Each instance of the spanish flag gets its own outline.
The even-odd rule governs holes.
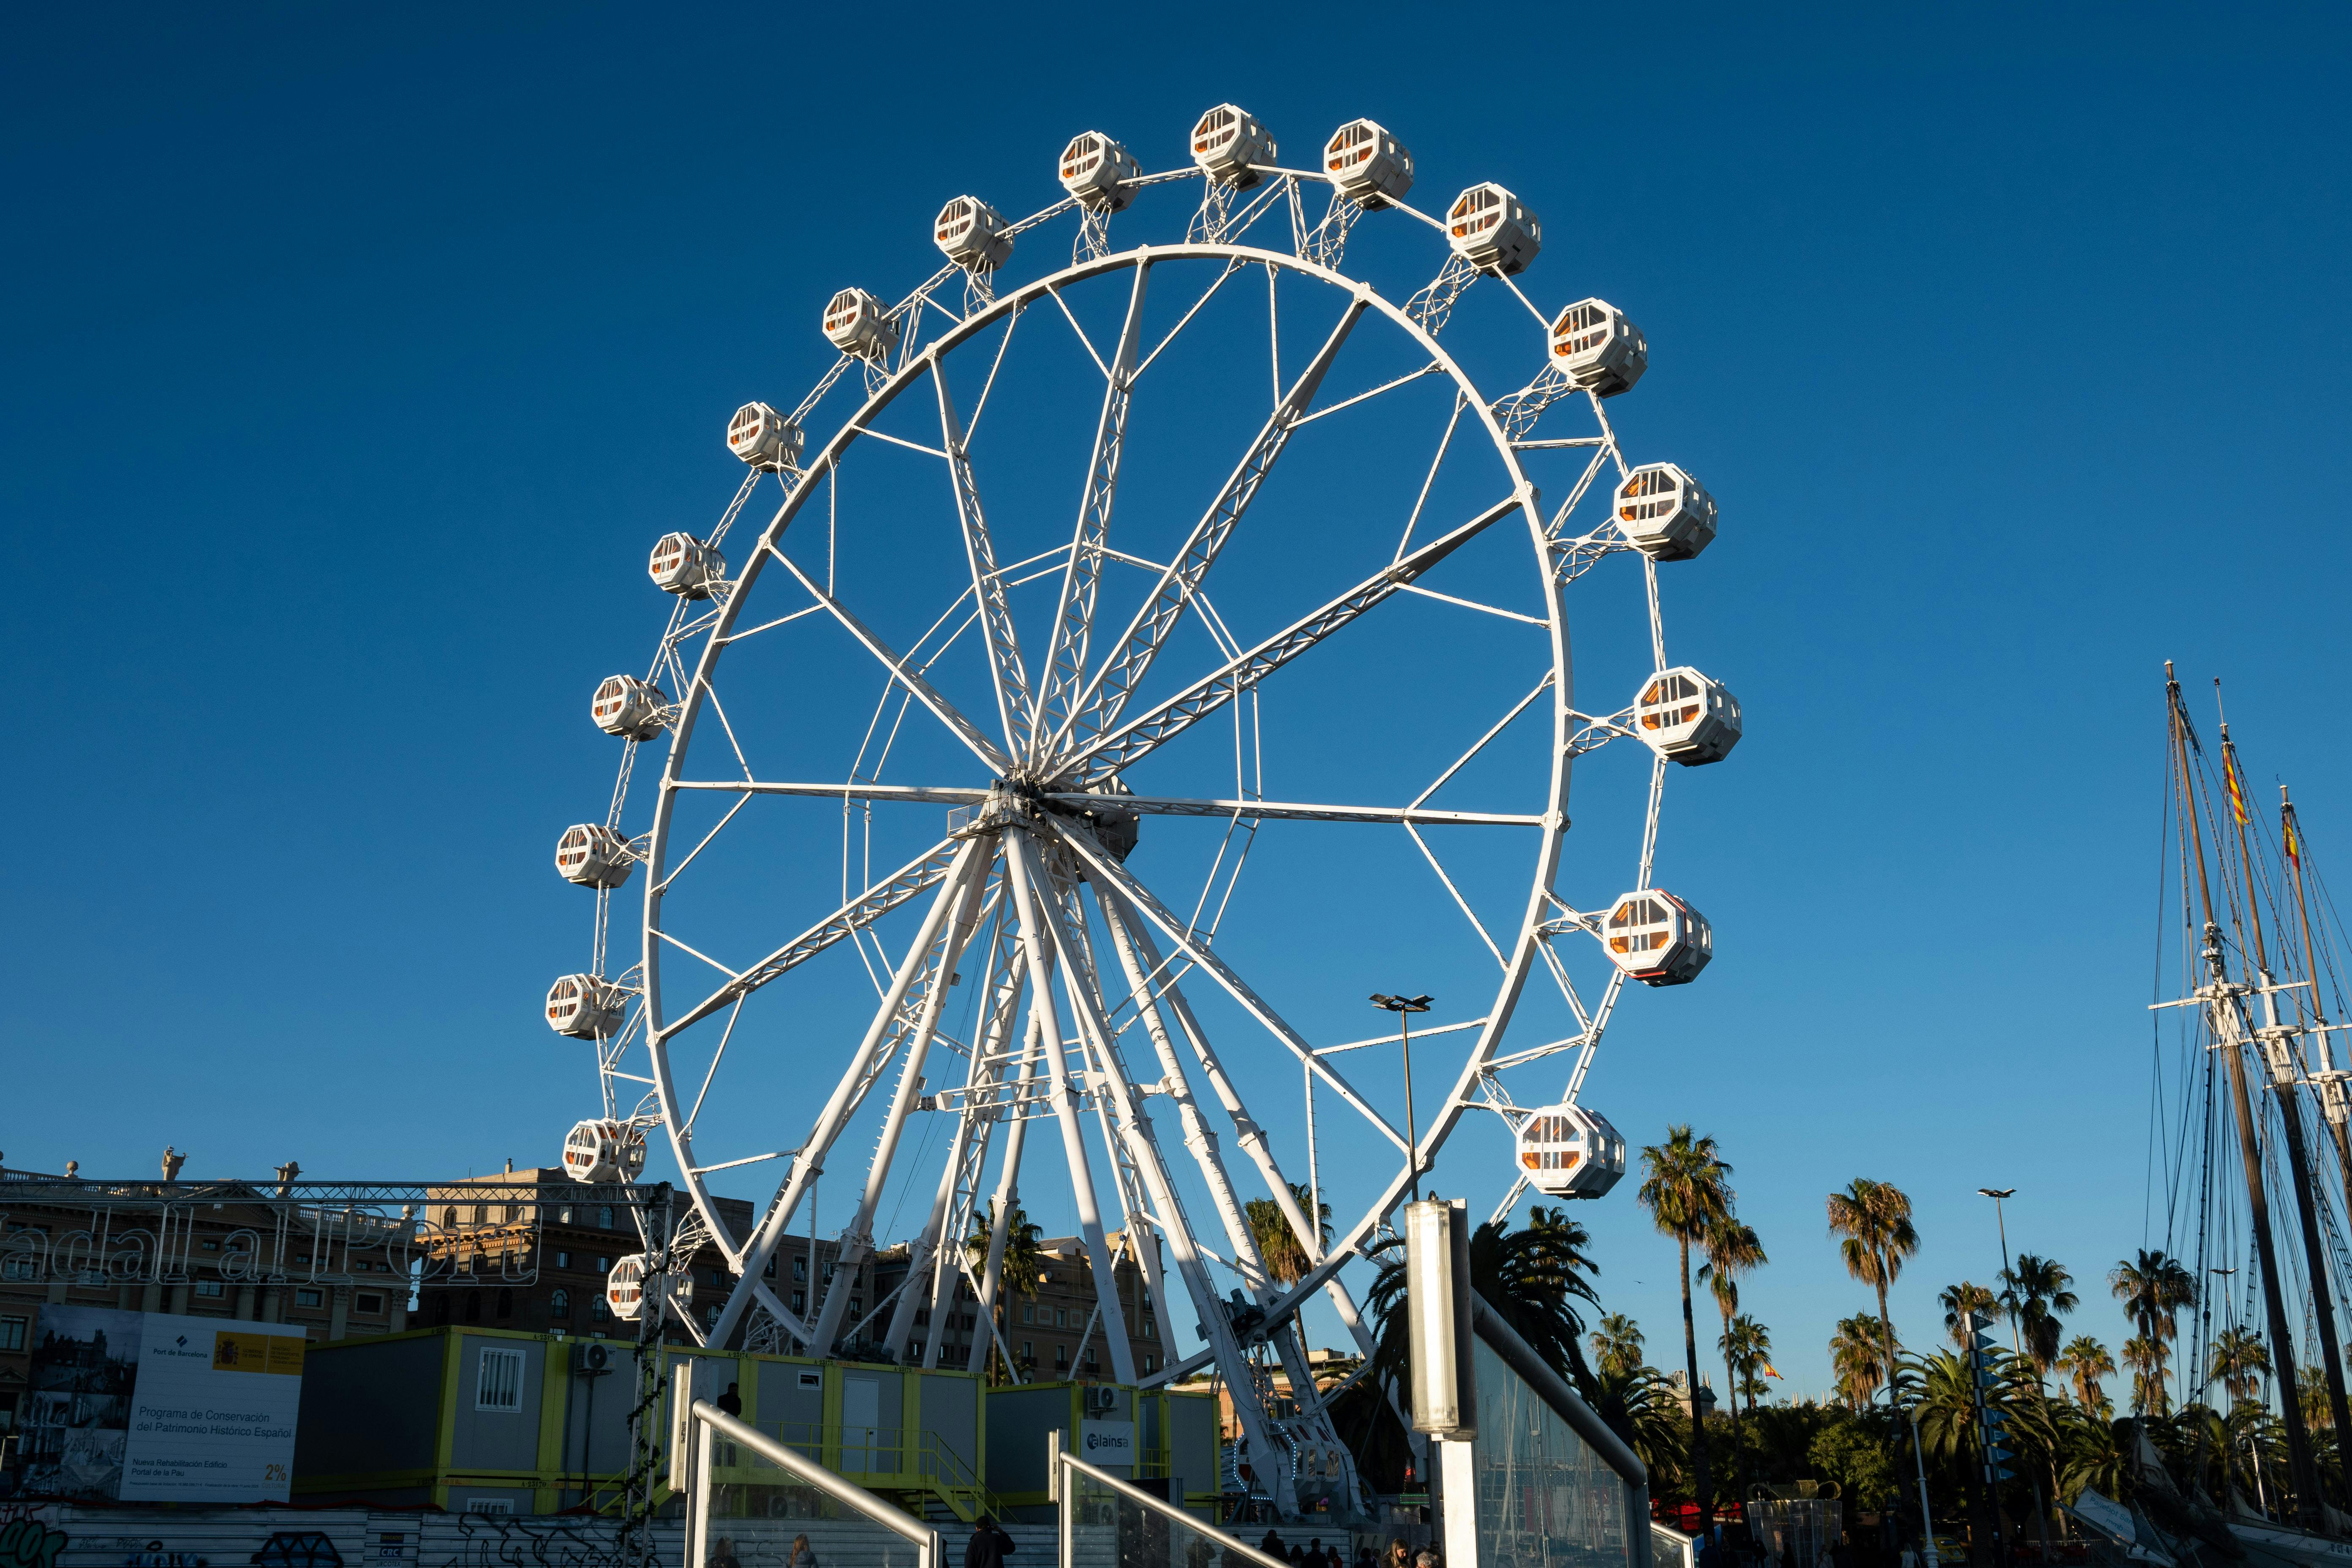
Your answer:
[[[2282,805],[2284,848],[2285,854],[2300,871],[2300,847],[2294,816],[2291,806]]]
[[[2235,823],[2241,826],[2248,825],[2250,821],[2234,758],[2234,748],[2224,749],[2223,756],[2226,788]]]

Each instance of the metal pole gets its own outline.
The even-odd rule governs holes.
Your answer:
[[[1400,1010],[1401,1037],[1402,1047],[1405,1106],[1412,1180],[1412,1197],[1414,1202],[1420,1202],[1419,1180],[1420,1162],[1411,1070],[1409,1011]]]
[[[1906,1407],[1906,1411],[1914,1436],[1915,1461],[1922,1511],[1923,1552],[1927,1568],[1939,1568],[1939,1562],[1924,1467],[1924,1453],[1916,1416],[1916,1409]]]

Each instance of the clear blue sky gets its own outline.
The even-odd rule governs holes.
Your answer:
[[[737,477],[718,432],[746,396],[789,400],[825,363],[813,317],[844,280],[898,293],[929,268],[929,218],[967,187],[1024,212],[1051,199],[1049,160],[1074,131],[1100,125],[1165,167],[1202,107],[1242,100],[1297,151],[1358,113],[1396,128],[1421,158],[1426,198],[1496,177],[1545,215],[1549,247],[1527,283],[1542,302],[1605,292],[1649,330],[1657,369],[1625,404],[1648,446],[1702,474],[1724,508],[1722,542],[1672,584],[1675,645],[1732,681],[1750,730],[1729,763],[1675,787],[1665,861],[1716,921],[1719,957],[1701,984],[1627,1008],[1590,1094],[1638,1144],[1682,1120],[1717,1134],[1774,1262],[1748,1287],[1794,1390],[1822,1389],[1831,1322],[1864,1304],[1822,1232],[1822,1194],[1862,1173],[1910,1190],[1926,1245],[1895,1295],[1897,1325],[1928,1339],[1934,1289],[1998,1267],[1986,1184],[2012,1185],[2011,1245],[2056,1255],[2084,1281],[2086,1327],[2119,1345],[2104,1269],[2144,1239],[2163,659],[2226,682],[2252,778],[2293,783],[2322,863],[2352,864],[2346,732],[2334,717],[2346,661],[2347,26],[2340,9],[1870,10],[1456,13],[1358,6],[1208,20],[1047,10],[667,13],[508,6],[492,17],[258,9],[20,15],[0,72],[8,206],[0,494],[17,587],[1,627],[17,716],[7,750],[0,1145],[10,1166],[143,1173],[170,1141],[198,1174],[257,1173],[290,1155],[319,1174],[416,1176],[551,1160],[589,1089],[581,1058],[535,1020],[547,977],[579,962],[582,902],[547,867],[555,832],[600,810],[613,752],[582,717],[594,679],[640,661],[662,607],[640,574],[654,533],[708,523]],[[1672,1353],[1672,1252],[1643,1226],[1628,1186],[1589,1207],[1605,1295]]]

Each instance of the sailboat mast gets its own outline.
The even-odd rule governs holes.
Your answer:
[[[2265,1026],[2255,1035],[2269,1069],[2270,1087],[2279,1109],[2305,1254],[2305,1265],[2335,1431],[2352,1432],[2352,1411],[2347,1405],[2325,1242],[2316,1212],[2310,1161],[2304,1136],[2299,1084],[2302,1064],[2294,1028],[2280,1026],[2276,1004],[2277,987],[2268,964],[2261,903],[2258,900],[2249,841],[2249,814],[2243,799],[2243,775],[2224,719],[2220,724],[2220,735],[2246,889],[2246,905],[2253,942],[2257,984]],[[2299,1389],[2289,1395],[2299,1400]]]
[[[2280,784],[2283,839],[2293,873],[2301,932],[2306,952],[2306,973],[2312,985],[2312,1007],[2323,1069],[2320,1080],[2323,1116],[2332,1134],[2347,1197],[2352,1202],[2352,1128],[2347,1128],[2347,1106],[2343,1080],[2336,1077],[2319,977],[2315,942],[2306,902],[2299,820],[2284,784]]]
[[[2246,1084],[2240,1021],[2229,991],[2220,929],[2214,919],[2193,773],[2189,760],[2189,724],[2177,679],[2168,660],[2168,699],[2171,747],[2180,783],[2182,820],[2190,832],[2203,919],[2203,953],[2208,972],[2209,1016],[2227,1062],[2270,1333],[2272,1358],[2285,1395],[2280,1401],[2299,1514],[2306,1528],[2316,1529],[2322,1521],[2318,1477],[2299,1402],[2289,1324],[2282,1293],[2252,1104]]]

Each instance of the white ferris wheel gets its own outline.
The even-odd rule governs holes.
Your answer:
[[[1285,1514],[1317,1479],[1354,1499],[1353,1468],[1307,1374],[1297,1311],[1318,1293],[1370,1352],[1341,1269],[1387,1236],[1390,1215],[1474,1110],[1499,1117],[1516,1161],[1510,1192],[1598,1197],[1623,1173],[1624,1143],[1580,1093],[1625,983],[1686,983],[1712,955],[1706,921],[1652,879],[1667,766],[1719,761],[1740,737],[1740,710],[1720,683],[1667,656],[1658,567],[1699,554],[1717,531],[1713,500],[1682,468],[1626,451],[1607,403],[1642,378],[1648,347],[1628,316],[1599,298],[1540,308],[1519,282],[1542,244],[1537,215],[1500,184],[1472,184],[1434,217],[1412,205],[1412,156],[1380,124],[1352,121],[1298,169],[1248,112],[1221,104],[1193,127],[1189,165],[1149,174],[1108,135],[1078,135],[1058,162],[1063,198],[1017,221],[970,195],[947,203],[932,233],[948,263],[896,302],[845,287],[821,312],[835,358],[796,405],[746,404],[726,429],[745,476],[712,528],[661,536],[649,572],[672,605],[647,667],[595,689],[593,719],[622,744],[608,814],[561,836],[558,872],[595,893],[592,961],[549,991],[550,1026],[593,1044],[604,1103],[567,1141],[566,1166],[583,1181],[636,1176],[649,1139],[667,1142],[695,1216],[735,1273],[723,1304],[677,1317],[696,1339],[941,1363],[940,1321],[962,1285],[979,1303],[968,1364],[984,1362],[1011,1209],[1049,1183],[1072,1207],[1111,1324],[1114,1227],[1158,1300],[1188,1300],[1206,1348],[1140,1376],[1123,1332],[1106,1335],[1114,1378],[1146,1384],[1213,1364]],[[1292,1022],[1368,949],[1461,977],[1417,1037],[1451,1055],[1444,1104],[1418,1126],[1356,1085],[1349,1052],[1381,1043]],[[841,1268],[801,1313],[764,1277],[788,1233],[814,1234],[818,1179],[829,1171]],[[1312,1267],[1285,1285],[1262,1256],[1244,1205],[1274,1202]],[[856,1264],[897,1241],[910,1247],[905,1287],[851,1313]],[[721,1217],[713,1179],[772,1188],[747,1233]],[[607,947],[614,894],[638,898],[640,940],[623,960]],[[1289,1106],[1304,1091],[1307,1135],[1278,1135],[1251,1107]],[[1612,682],[1579,705],[1570,651],[1573,605],[1589,684]],[[1582,761],[1581,826],[1570,836],[1570,780]],[[1458,1179],[1502,1182],[1491,1150]],[[1271,1368],[1306,1400],[1272,1399]],[[1328,1237],[1308,1212],[1338,1197]]]

